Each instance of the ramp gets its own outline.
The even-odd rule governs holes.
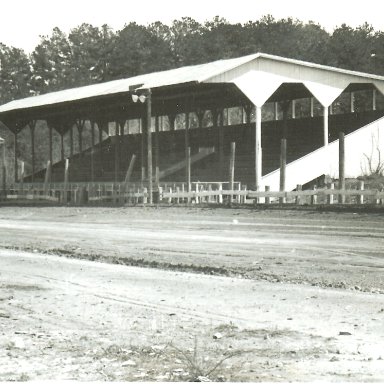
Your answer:
[[[368,158],[374,164],[384,159],[384,117],[383,117],[345,136],[345,176],[354,178],[369,173],[369,169]],[[302,185],[322,175],[328,175],[334,178],[338,178],[339,139],[331,143],[312,152],[286,165],[286,191],[294,190],[298,183]],[[262,177],[261,184],[262,189],[269,185],[271,190],[279,191],[279,185],[280,171],[278,169]],[[380,152],[382,156],[380,160]]]

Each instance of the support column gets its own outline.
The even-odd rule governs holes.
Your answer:
[[[18,165],[17,156],[18,146],[17,137],[18,133],[16,130],[14,133],[14,181],[17,182],[18,180]]]
[[[73,136],[73,125],[69,128],[70,140],[70,157],[73,157],[74,153]]]
[[[310,116],[311,118],[314,117],[314,97],[311,97],[310,100]]]
[[[31,158],[32,172],[31,179],[32,183],[34,182],[35,166],[35,129],[36,121],[30,121],[29,124],[31,135]]]
[[[255,135],[255,188],[257,192],[260,188],[262,173],[262,154],[261,149],[262,151],[261,144],[261,108],[260,106],[256,106],[256,112]]]
[[[79,150],[80,158],[82,155],[83,148],[82,141],[82,132],[85,124],[85,120],[79,119],[76,120],[76,125],[78,129],[79,139]]]
[[[99,150],[100,168],[101,173],[102,175],[104,170],[103,167],[103,127],[105,126],[105,122],[102,120],[98,120],[97,123],[98,128],[99,144]]]
[[[146,115],[145,112],[141,120],[141,128],[142,126],[141,133],[141,149],[140,153],[141,157],[141,182],[143,183],[145,180],[146,171],[145,156],[145,129],[143,129],[146,125]]]
[[[329,128],[328,130],[329,118],[328,107],[323,106],[323,140],[324,146],[327,146],[328,144],[328,134]]]
[[[91,121],[91,182],[94,182],[94,156],[95,138],[95,122],[93,121]]]
[[[114,141],[114,179],[115,183],[117,183],[119,178],[118,179],[119,173],[119,153],[120,135],[119,124],[116,120],[115,125],[115,136],[113,137]]]
[[[49,127],[49,160],[52,166],[53,160],[52,162],[53,158],[53,131],[52,133],[53,129],[52,127],[49,123],[48,129]]]
[[[287,138],[288,128],[288,111],[291,101],[287,100],[282,103],[283,115],[283,127],[282,138]]]
[[[151,128],[152,116],[152,106],[151,91],[149,88],[146,100],[146,107],[147,123],[147,158],[148,176],[148,180],[149,186],[148,184],[149,198],[149,204],[153,203],[153,187],[152,164],[152,132]]]
[[[155,119],[155,174],[156,186],[158,190],[159,184],[159,118],[161,118],[157,115]]]
[[[278,102],[274,102],[274,120],[277,121],[278,119]]]
[[[191,172],[190,166],[189,159],[190,161],[189,150],[189,107],[187,102],[187,110],[185,114],[185,149],[186,167],[185,172],[186,170],[186,176],[187,192],[190,192],[191,182],[191,175],[190,170]]]
[[[355,112],[354,103],[354,92],[351,92],[350,95],[350,112],[353,113]]]
[[[61,161],[64,161],[65,158],[64,153],[64,132],[60,132],[61,142]]]
[[[373,89],[372,94],[372,108],[374,112],[376,109],[376,101],[377,93],[376,89]]]
[[[292,108],[292,119],[295,119],[296,117],[296,100],[292,100],[291,106]]]
[[[224,113],[223,109],[220,109],[217,113],[218,118],[217,121],[216,125],[218,130],[218,145],[219,165],[219,170],[220,178],[223,179],[224,177],[224,169],[223,165],[224,161],[224,134],[223,127],[224,127],[223,123],[224,117]]]

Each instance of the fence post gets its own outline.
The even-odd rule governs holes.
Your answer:
[[[233,191],[234,187],[234,176],[235,156],[235,152],[236,144],[235,142],[231,142],[230,149],[230,155],[229,174],[229,190],[232,191]],[[229,195],[229,205],[232,205],[233,197],[233,195]]]
[[[317,194],[313,194],[311,197],[311,203],[312,205],[316,205],[317,203]],[[317,190],[317,186],[315,184],[313,187],[313,191],[316,191]]]
[[[296,204],[299,205],[301,204],[301,196],[297,195],[296,198]],[[297,189],[296,187],[297,192],[301,192],[302,190],[302,185],[298,184],[297,185]]]
[[[208,203],[212,203],[212,195],[209,195],[208,198]],[[212,192],[212,185],[210,184],[208,184],[208,191],[211,192]]]
[[[223,195],[221,193],[223,189],[222,187],[222,183],[219,183],[219,193],[218,197],[219,195],[218,200],[219,204],[222,204],[223,202]]]
[[[334,196],[332,193],[328,195],[327,199],[327,203],[329,204],[333,204],[334,200]],[[330,189],[331,191],[334,190],[335,183],[334,185],[334,183],[330,183]]]
[[[195,188],[196,192],[195,203],[198,204],[199,204],[200,201],[198,191],[199,193],[199,184],[200,183],[196,182],[196,186]]]
[[[148,190],[146,189],[148,188],[143,188],[143,204],[147,204],[148,200],[146,195]]]
[[[358,195],[358,204],[364,204],[364,195],[360,194],[362,195]],[[364,190],[364,181],[361,180],[359,183],[358,189],[361,191]]]
[[[280,192],[284,192],[285,191],[286,179],[286,148],[287,144],[286,139],[281,139],[280,163]],[[285,197],[280,197],[279,199],[279,203],[282,204],[286,202],[286,201]]]
[[[22,196],[24,196],[24,185],[25,169],[25,165],[24,161],[21,161],[21,168],[20,185],[19,194]]]
[[[265,202],[266,204],[270,204],[271,200],[270,196],[266,196],[265,198]],[[266,184],[265,188],[265,192],[269,192],[270,190],[270,186],[267,186]]]
[[[171,195],[168,199],[168,203],[171,204],[172,203],[172,199]],[[169,187],[169,193],[172,194],[172,189],[173,188]]]
[[[44,194],[47,195],[48,195],[49,184],[51,181],[51,162],[49,159],[47,162],[47,166],[46,171],[44,185]]]
[[[341,191],[345,190],[345,150],[344,133],[340,131],[339,136],[339,190],[342,190]],[[345,196],[343,193],[339,194],[339,203],[344,204],[345,202]]]

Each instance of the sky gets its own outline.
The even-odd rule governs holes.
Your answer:
[[[191,17],[200,22],[213,19],[217,15],[232,23],[244,23],[250,20],[255,21],[268,14],[272,15],[277,19],[291,17],[305,22],[312,21],[320,24],[329,32],[344,23],[352,27],[356,27],[366,22],[370,24],[377,30],[384,30],[384,19],[383,15],[384,5],[383,0],[234,0],[103,0],[1,0],[0,42],[7,45],[23,49],[28,53],[32,52],[40,40],[40,35],[50,35],[53,28],[58,27],[64,32],[68,33],[71,29],[85,22],[98,26],[108,24],[115,31],[121,29],[126,24],[132,21],[145,25],[155,21],[160,21],[169,25],[174,20],[186,16]]]

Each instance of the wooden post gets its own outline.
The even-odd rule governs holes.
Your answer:
[[[31,158],[32,172],[31,179],[32,183],[34,182],[35,166],[35,129],[36,121],[32,120],[29,124],[31,135]]]
[[[129,183],[131,175],[132,175],[134,164],[136,159],[136,155],[134,153],[131,158],[129,166],[127,172],[126,171],[125,182],[126,184]]]
[[[18,147],[17,135],[18,135],[17,131],[15,131],[14,134],[14,181],[17,182],[18,178],[18,161],[17,157]]]
[[[49,158],[50,164],[52,164],[53,160],[53,129],[51,125],[49,125]]]
[[[120,139],[118,127],[118,122],[115,122],[116,126],[115,130],[114,143],[114,181],[116,184],[119,180],[119,149]]]
[[[44,186],[44,194],[48,196],[49,184],[51,181],[51,162],[52,161],[48,160],[47,165],[45,177]]]
[[[256,106],[256,112],[255,135],[255,190],[258,191],[260,186],[262,174],[262,164],[261,141],[261,108],[260,106]]]
[[[287,138],[288,132],[288,110],[291,102],[290,100],[286,100],[282,102],[283,121],[283,127],[282,134],[282,138]]]
[[[196,182],[195,190],[196,194],[195,200],[196,204],[199,204],[200,201],[198,193],[199,191],[199,184],[200,183]]]
[[[354,92],[351,92],[350,95],[350,112],[353,113],[355,112],[354,99]]]
[[[274,120],[277,121],[278,119],[278,102],[274,102]]]
[[[222,187],[222,183],[219,183],[219,194],[220,192],[218,201],[220,205],[221,204],[223,203],[223,195],[221,193],[223,189]]]
[[[297,205],[300,205],[301,203],[301,198],[298,194],[296,197],[296,201],[295,201]],[[297,185],[296,190],[298,191],[296,192],[301,192],[302,190],[302,185],[298,184]]]
[[[364,195],[360,194],[362,195],[358,195],[358,204],[364,204]],[[364,181],[361,180],[359,183],[359,185],[358,189],[361,191],[365,190],[364,189]]]
[[[2,189],[4,198],[5,200],[7,195],[6,190],[6,164],[5,141],[3,141],[2,144]]]
[[[376,106],[377,94],[376,89],[373,89],[372,92],[372,110],[375,111],[376,111]]]
[[[186,182],[187,186],[187,192],[191,192],[191,149],[189,146],[187,149],[187,159],[186,164],[187,178]]]
[[[185,138],[184,136],[185,144],[185,155],[186,159],[185,172],[186,177],[187,191],[190,192],[191,172],[191,149],[189,145],[189,108],[185,114]]]
[[[295,119],[296,117],[296,100],[292,100],[291,106],[292,108],[292,119]]]
[[[234,178],[235,158],[235,154],[236,144],[235,142],[231,142],[230,151],[229,174],[229,190],[232,191],[234,190]],[[230,206],[232,203],[233,197],[231,194],[229,197],[229,202]]]
[[[97,122],[98,129],[99,143],[99,157],[101,172],[103,172],[103,126],[104,122],[102,121],[98,121],[100,122]]]
[[[265,202],[266,204],[270,204],[271,198],[270,200],[270,196],[266,196],[265,198]],[[265,191],[268,192],[270,191],[270,186],[265,186]]]
[[[147,164],[148,174],[149,204],[153,204],[153,183],[152,160],[152,132],[151,127],[152,117],[152,112],[151,90],[149,88],[147,95],[146,102],[147,110],[146,108],[147,116]]]
[[[80,156],[82,156],[83,147],[82,134],[85,123],[85,120],[81,119],[77,119],[76,121],[76,125],[78,129],[78,133],[79,151]]]
[[[216,124],[216,126],[218,130],[218,144],[219,164],[219,173],[221,179],[223,176],[223,172],[224,152],[224,140],[223,121],[224,117],[223,116],[223,111],[222,109],[217,113],[218,119],[215,121],[220,120]]]
[[[68,190],[69,172],[69,161],[68,157],[65,161],[64,176],[63,190],[63,194],[62,201],[65,203],[69,202],[68,201],[68,193],[67,188]]]
[[[93,121],[91,121],[91,182],[94,182],[95,175],[94,174],[94,156],[95,138],[95,122]]]
[[[317,194],[313,194],[311,197],[311,203],[312,205],[316,205],[317,203]],[[313,191],[316,191],[317,190],[317,186],[315,184],[313,187]]]
[[[334,200],[334,196],[333,194],[329,194],[327,198],[327,203],[329,204],[333,204]],[[330,190],[334,190],[335,185],[333,184],[335,183],[331,183],[330,186]]]
[[[329,130],[328,125],[329,124],[328,107],[324,106],[323,109],[323,142],[324,146],[327,146],[328,144],[328,134]]]
[[[20,184],[20,189],[21,195],[24,195],[24,183],[25,169],[25,165],[24,161],[21,161],[21,169],[20,182],[21,186]]]
[[[285,192],[286,178],[286,148],[287,144],[286,139],[282,139],[281,141],[280,162],[280,190],[281,192]],[[284,197],[280,197],[279,199],[279,203],[282,204],[286,202]]]
[[[344,133],[340,131],[339,136],[339,190],[344,190],[345,188],[345,152]],[[339,203],[345,204],[345,196],[342,192],[339,196]]]
[[[140,153],[141,157],[141,180],[142,184],[144,183],[145,179],[145,137],[145,132],[143,128],[141,131],[141,149]],[[144,114],[141,120],[141,126],[142,126],[146,125],[144,124],[146,120],[146,115]]]
[[[156,188],[158,191],[159,187],[159,116],[157,115],[155,119],[155,176]]]
[[[310,116],[311,118],[314,117],[314,97],[311,97],[310,100]]]
[[[74,153],[74,148],[73,131],[73,127],[72,125],[69,129],[70,139],[70,157],[73,157]]]
[[[62,132],[60,132],[61,142],[61,161],[64,161],[65,157],[64,148],[64,133]]]

